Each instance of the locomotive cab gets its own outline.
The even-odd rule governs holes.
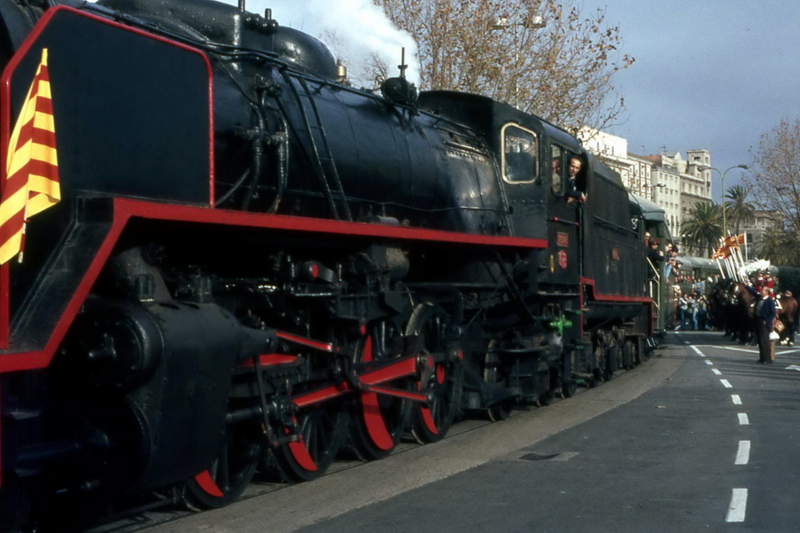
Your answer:
[[[483,96],[445,91],[430,91],[421,93],[419,103],[421,109],[463,125],[480,134],[489,151],[494,155],[501,190],[482,189],[470,191],[470,195],[499,194],[506,203],[504,207],[510,234],[519,237],[545,239],[547,232],[544,220],[546,209],[546,190],[544,177],[546,173],[544,162],[545,130],[542,121],[507,105]],[[461,216],[470,216],[466,212]]]
[[[586,192],[588,183],[589,165],[581,147],[574,139],[563,131],[548,124],[546,128],[548,143],[545,149],[549,166],[548,170],[547,199],[548,249],[545,276],[548,282],[560,284],[567,283],[574,284],[583,271],[579,251],[582,241],[581,225],[584,208],[584,204],[569,194],[568,189],[574,187],[579,191]],[[570,184],[568,168],[573,157],[581,161],[581,168],[576,177],[574,185]]]

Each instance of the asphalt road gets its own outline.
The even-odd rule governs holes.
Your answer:
[[[312,483],[288,486],[217,511],[194,515],[149,529],[153,533],[220,532],[384,533],[417,532],[544,532],[649,532],[742,531],[775,532],[800,531],[797,509],[800,498],[800,451],[797,446],[800,423],[800,349],[779,349],[775,365],[758,365],[756,348],[734,345],[718,333],[670,333],[659,355],[603,386],[497,424],[473,424],[459,434],[434,445],[409,448],[382,461],[341,470]]]

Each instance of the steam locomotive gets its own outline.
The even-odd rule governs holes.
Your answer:
[[[157,493],[199,507],[218,507],[237,499],[258,468],[274,467],[287,480],[309,480],[322,475],[344,446],[366,460],[387,456],[405,435],[426,443],[444,438],[455,418],[474,411],[502,420],[516,405],[547,404],[555,394],[572,395],[578,385],[597,383],[642,360],[652,342],[656,309],[650,294],[643,234],[664,232],[663,218],[626,192],[618,175],[590,155],[572,135],[554,125],[486,97],[442,91],[418,93],[403,76],[386,80],[380,93],[350,87],[328,50],[314,38],[259,15],[209,0],[0,0],[0,58],[5,69],[0,94],[3,160],[43,52],[47,52],[61,201],[27,220],[22,257],[3,264],[0,274],[0,531],[42,521],[54,508],[101,512],[134,495]],[[583,162],[576,186],[588,195],[587,203],[566,201],[566,166],[571,157]],[[3,164],[4,202],[8,169]]]

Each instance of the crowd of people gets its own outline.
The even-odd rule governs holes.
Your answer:
[[[647,249],[648,273],[651,280],[659,280],[671,288],[670,314],[665,327],[676,330],[695,331],[721,330],[726,328],[725,305],[719,297],[710,298],[712,291],[718,290],[722,275],[712,275],[696,278],[692,271],[681,268],[677,247],[668,242],[662,252],[658,242],[645,233],[645,244]],[[782,344],[793,345],[796,325],[798,318],[798,302],[788,290],[776,295],[778,280],[767,271],[760,271],[751,275],[749,280],[738,284],[749,300],[745,307],[750,317],[746,330],[754,329],[753,336],[759,347],[759,363],[770,364],[775,360],[775,341],[780,339]],[[727,279],[729,286],[737,285],[733,280]]]
[[[664,251],[659,250],[659,243],[646,232],[645,237],[645,243],[648,249],[647,256],[652,267],[648,267],[652,277],[661,272],[661,267],[663,263],[663,281],[672,288],[671,308],[672,312],[668,325],[671,329],[694,330],[713,330],[713,322],[710,310],[710,303],[706,294],[706,288],[716,282],[715,278],[701,279],[695,279],[692,273],[685,272],[680,268],[682,264],[678,258],[678,247],[670,242],[666,243]]]
[[[744,287],[752,299],[745,304],[750,306],[751,325],[754,329],[753,342],[759,346],[759,364],[770,364],[774,362],[776,343],[781,338],[783,344],[793,345],[797,303],[790,291],[785,291],[776,297],[777,279],[764,272],[753,275]],[[673,285],[674,297],[674,313],[671,326],[676,330],[691,330],[695,331],[724,329],[724,319],[717,322],[715,313],[724,311],[715,309],[710,303],[705,291],[705,282],[695,281],[688,292],[682,292],[680,283]],[[791,300],[795,307],[790,311],[788,307]],[[782,320],[779,320],[779,314],[782,310]],[[794,314],[786,317],[787,311]]]
[[[711,330],[711,321],[709,315],[709,302],[705,294],[700,294],[696,292],[689,294],[680,294],[680,286],[676,286],[679,290],[675,292],[677,297],[676,308],[676,315],[673,320],[675,330]]]

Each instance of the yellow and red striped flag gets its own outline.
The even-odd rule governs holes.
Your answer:
[[[0,204],[0,264],[4,264],[22,251],[25,224],[28,218],[52,206],[61,199],[55,137],[55,128],[47,59],[47,49],[43,49],[40,63],[11,136],[9,144],[6,165],[7,174],[2,189],[2,200]]]
[[[726,240],[717,248],[711,258],[713,260],[726,259],[732,255],[732,248],[729,241]]]
[[[729,235],[724,241],[725,246],[729,248],[734,248],[742,246],[745,244],[745,234],[739,235]]]

